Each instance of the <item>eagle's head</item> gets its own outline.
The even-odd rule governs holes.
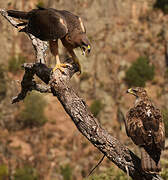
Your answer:
[[[147,93],[145,89],[141,87],[137,87],[135,88],[131,88],[127,90],[127,93],[129,93],[133,95],[137,98],[143,98],[147,97]]]
[[[83,55],[88,55],[90,53],[91,49],[91,45],[85,32],[80,33],[82,32],[78,33],[71,33],[71,35],[68,35],[66,39],[67,40],[69,44],[71,44],[73,48],[81,47],[80,48],[81,50]]]
[[[81,48],[82,54],[83,55],[88,55],[89,54],[91,50],[91,46],[87,36],[86,37],[86,33],[82,33],[78,34],[78,38],[77,36],[75,40],[77,40],[74,42],[78,45],[77,46]]]
[[[82,53],[82,55],[85,55],[90,53],[91,49],[90,43],[87,43],[87,44],[83,42],[81,46],[80,46]]]

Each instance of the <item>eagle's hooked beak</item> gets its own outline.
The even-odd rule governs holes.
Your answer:
[[[127,93],[131,93],[132,94],[133,93],[132,88],[129,89],[125,92]]]
[[[91,49],[90,45],[86,45],[88,46],[81,46],[82,55],[84,55],[85,57],[85,55],[90,53]]]
[[[129,93],[135,96],[137,96],[135,90],[133,88],[129,88],[126,92],[127,93]]]
[[[90,53],[91,49],[90,45],[88,45],[87,48],[87,52]]]

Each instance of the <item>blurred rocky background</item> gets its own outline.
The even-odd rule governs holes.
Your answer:
[[[138,149],[126,135],[123,123],[126,113],[133,104],[134,98],[126,94],[126,90],[131,86],[144,86],[156,104],[162,111],[166,128],[166,136],[168,136],[168,52],[167,44],[168,36],[168,0],[99,0],[73,0],[69,1],[65,0],[0,0],[0,8],[28,11],[34,8],[38,5],[42,6],[68,10],[80,16],[83,20],[87,29],[87,33],[92,45],[91,55],[87,57],[82,56],[80,50],[75,50],[78,56],[82,65],[82,74],[79,76],[75,75],[72,80],[72,85],[78,93],[86,102],[103,127],[108,130],[111,134],[132,150],[139,156]],[[0,179],[6,180],[10,179],[19,180],[83,180],[103,155],[80,134],[56,98],[49,94],[40,94],[36,92],[31,92],[24,101],[17,104],[11,104],[12,97],[16,96],[20,89],[20,82],[23,75],[23,71],[20,66],[25,62],[34,62],[35,58],[34,51],[30,41],[24,33],[20,33],[15,29],[2,17],[0,17],[0,37],[1,41],[0,46]],[[90,179],[99,180],[103,179],[110,180],[125,180],[128,178],[113,163],[105,159]],[[166,149],[162,155],[162,162],[163,170],[161,174],[164,179],[168,179],[168,154]],[[54,67],[54,60],[48,51],[47,63],[50,67]],[[66,53],[61,45],[60,52],[63,61]],[[166,147],[168,143],[166,139]]]

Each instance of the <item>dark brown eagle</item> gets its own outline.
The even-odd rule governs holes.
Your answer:
[[[154,173],[159,173],[157,172],[161,171],[160,160],[161,151],[164,149],[165,143],[165,132],[164,125],[161,114],[160,110],[157,108],[155,106],[151,101],[147,94],[146,90],[142,89],[144,88],[136,87],[138,88],[130,88],[127,92],[135,96],[136,98],[134,107],[129,110],[126,116],[126,120],[125,122],[127,135],[131,138],[134,143],[140,147],[141,153],[141,165],[143,170],[147,172]]]
[[[56,66],[54,70],[58,68],[62,71],[62,67],[66,67],[66,64],[61,64],[59,59],[58,50],[58,40],[59,38],[62,42],[62,43],[72,57],[73,61],[78,65],[79,71],[80,73],[81,71],[81,67],[78,59],[73,50],[75,48],[80,47],[83,53],[83,54],[91,52],[90,51],[90,43],[86,35],[86,29],[80,17],[77,16],[65,10],[58,10],[51,8],[37,8],[39,9],[34,9],[28,12],[19,11],[13,10],[9,10],[7,11],[9,16],[22,20],[27,20],[27,22],[19,23],[18,26],[25,26],[19,31],[29,33],[40,39],[44,41],[49,41],[49,45],[51,53],[55,56],[56,60]]]

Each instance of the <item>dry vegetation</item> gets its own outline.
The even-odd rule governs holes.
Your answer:
[[[81,76],[75,76],[71,82],[81,96],[85,99],[91,110],[103,126],[114,136],[130,148],[138,155],[138,150],[127,137],[123,126],[123,122],[117,118],[117,110],[120,109],[124,115],[132,104],[133,100],[124,93],[129,86],[137,85],[135,79],[142,78],[138,80],[139,85],[145,86],[150,95],[158,106],[162,109],[166,128],[168,130],[168,84],[167,69],[164,45],[168,35],[166,31],[168,27],[167,15],[162,13],[161,8],[166,13],[166,7],[163,7],[165,1],[156,1],[155,6],[153,10],[154,1],[143,1],[135,0],[133,4],[128,1],[124,3],[114,0],[106,0],[102,2],[101,0],[73,0],[72,2],[63,0],[54,1],[50,0],[36,1],[38,0],[16,0],[9,2],[0,2],[0,6],[9,9],[29,10],[35,7],[35,5],[45,6],[49,5],[59,9],[66,9],[80,15],[84,20],[87,28],[87,32],[92,44],[92,54],[86,59],[77,52],[82,64],[83,72]],[[1,43],[0,48],[0,63],[2,64],[0,70],[0,178],[9,179],[10,176],[17,180],[63,180],[77,180],[84,179],[92,168],[102,156],[78,131],[72,123],[59,102],[54,99],[51,95],[42,95],[31,93],[24,101],[11,106],[11,98],[16,95],[19,90],[19,85],[16,80],[21,80],[22,72],[19,65],[25,61],[30,62],[34,61],[34,53],[31,44],[25,35],[12,30],[14,29],[0,16]],[[87,179],[101,180],[124,180],[128,177],[112,164],[109,160],[105,159],[102,164],[98,167],[93,176]],[[168,163],[166,160],[168,156],[166,149],[162,156],[162,163],[163,167],[162,176],[164,180],[168,179]],[[140,65],[138,69],[136,63],[140,57],[145,57],[148,61]],[[53,61],[49,54],[47,63],[52,66]],[[60,50],[63,58],[65,54],[64,50]]]

